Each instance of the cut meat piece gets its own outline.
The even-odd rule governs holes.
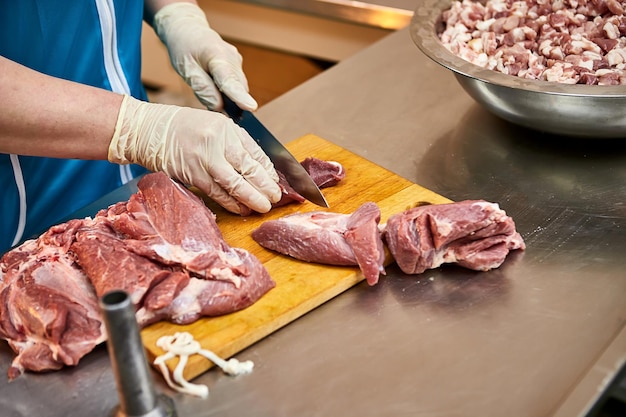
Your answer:
[[[298,203],[302,203],[307,200],[292,188],[285,176],[281,171],[277,171],[279,178],[279,185],[281,189],[281,199],[276,203],[272,205],[273,208],[280,207],[294,202]]]
[[[76,267],[74,257],[66,250],[67,239],[81,222],[75,220],[68,223],[53,227],[38,239],[28,241],[4,256],[0,262],[0,337],[6,339],[13,350],[17,353],[8,372],[10,380],[17,377],[26,369],[34,371],[43,371],[59,369],[65,365],[76,365],[81,358],[107,337],[95,293],[86,275]]]
[[[344,236],[347,226],[349,215],[344,214],[316,211],[305,213],[297,213],[274,220],[265,221],[261,226],[253,231],[252,236],[255,241],[264,247],[306,262],[321,263],[335,265],[357,265],[354,253]]]
[[[73,220],[53,227],[36,240],[31,240],[8,252],[0,260],[0,334],[17,354],[8,375],[12,379],[26,370],[41,371],[58,369],[65,365],[76,365],[80,359],[105,339],[106,335],[97,298],[112,290],[123,290],[129,293],[137,311],[137,319],[140,327],[159,320],[169,320],[176,323],[188,323],[202,316],[222,315],[245,308],[255,302],[275,285],[261,262],[245,250],[230,247],[224,240],[212,213],[199,198],[161,172],[147,175],[138,182],[139,191],[126,202],[121,202],[101,211],[92,219]]]
[[[358,265],[370,285],[377,284],[380,274],[384,274],[384,246],[378,228],[380,220],[380,211],[376,203],[368,202],[359,207],[352,215],[318,211],[294,214],[265,222],[251,234],[253,239],[262,246],[300,260],[316,263],[347,266]]]
[[[333,187],[346,177],[346,173],[343,167],[340,163],[333,161],[326,161],[313,157],[308,157],[300,163],[309,174],[315,183],[320,188]],[[307,200],[296,191],[292,187],[288,182],[283,173],[278,170],[279,180],[279,185],[282,191],[282,195],[280,200],[272,205],[273,208],[279,207],[293,203],[302,203]],[[250,215],[254,212],[246,207],[241,207],[241,215],[246,216]]]
[[[314,157],[310,157],[300,162],[319,188],[333,187],[346,177],[346,173],[343,167],[340,163],[333,161],[325,161]]]
[[[520,234],[516,231],[514,221],[497,204],[479,200],[469,200],[456,203],[420,206],[395,215],[389,218],[383,233],[383,237],[398,265],[405,274],[418,274],[446,263],[456,263],[466,268],[483,271],[499,267],[504,261],[510,250],[525,249],[525,244]]]
[[[376,204],[372,203],[366,203],[358,208],[348,219],[344,236],[347,242],[353,251],[358,264],[364,275],[369,285],[375,285],[378,281],[380,273],[385,274],[383,265],[385,258],[384,246],[380,232],[378,228],[381,215],[380,210]]]

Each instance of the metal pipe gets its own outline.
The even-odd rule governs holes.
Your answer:
[[[168,397],[156,394],[146,357],[135,315],[135,310],[128,294],[123,291],[112,291],[101,297],[100,302],[108,335],[107,344],[116,381],[120,404],[114,411],[113,415],[117,417],[152,417],[165,416],[172,417],[176,416],[173,401]]]

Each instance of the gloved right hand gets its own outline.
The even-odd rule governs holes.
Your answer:
[[[122,164],[133,163],[141,165],[152,171],[161,171],[186,184],[195,186],[219,204],[231,212],[240,213],[242,204],[259,213],[267,212],[281,197],[281,191],[278,185],[278,176],[270,160],[248,133],[223,114],[204,110],[144,102],[124,95],[113,137],[109,145],[108,158],[110,162]]]
[[[174,2],[164,6],[154,16],[153,27],[162,42],[166,45],[172,66],[191,87],[199,100],[211,111],[222,107],[221,92],[231,98],[240,108],[252,111],[256,110],[257,104],[253,97],[248,93],[248,82],[242,67],[242,58],[235,46],[223,40],[219,34],[210,27],[204,12],[198,5],[185,2]]]

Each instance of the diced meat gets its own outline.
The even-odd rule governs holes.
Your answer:
[[[383,233],[383,237],[400,269],[407,274],[418,274],[446,263],[455,263],[470,269],[484,271],[499,267],[504,261],[510,250],[526,248],[523,239],[515,229],[514,221],[497,204],[479,200],[470,200],[448,204],[419,206],[390,217]]]
[[[250,306],[276,285],[256,256],[244,250],[230,247],[223,238],[212,213],[199,198],[161,173],[147,174],[138,184],[139,191],[126,202],[121,202],[101,211],[92,219],[73,220],[53,227],[37,239],[29,241],[5,254],[0,260],[0,337],[6,339],[17,354],[8,375],[13,379],[25,370],[38,371],[58,369],[65,365],[76,365],[80,359],[106,338],[97,298],[112,290],[123,290],[129,293],[137,311],[137,319],[140,327],[161,319],[179,323],[189,323],[201,317],[226,314]]]
[[[380,274],[384,274],[384,248],[378,228],[380,220],[380,210],[376,204],[370,202],[362,205],[353,214],[344,214],[318,211],[293,214],[274,220],[266,221],[252,233],[253,239],[264,247],[306,262],[345,266],[359,265],[369,285],[377,284]]]
[[[458,56],[481,67],[524,78],[571,84],[592,84],[607,85],[626,84],[626,65],[621,57],[626,55],[626,18],[623,5],[619,0],[601,1],[565,1],[551,2],[532,0],[513,1],[505,0],[490,0],[483,2],[472,0],[452,1],[451,7],[443,12],[442,17],[445,27],[439,35],[444,46]],[[586,67],[585,72],[576,67]],[[599,68],[603,71],[602,75],[598,73]]]

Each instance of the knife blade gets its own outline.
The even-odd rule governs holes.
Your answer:
[[[276,169],[284,175],[292,188],[306,199],[317,205],[328,208],[329,206],[324,196],[309,174],[297,160],[251,112],[240,108],[229,98],[222,94],[224,105],[224,112],[236,123],[247,131],[268,156],[273,163]]]

